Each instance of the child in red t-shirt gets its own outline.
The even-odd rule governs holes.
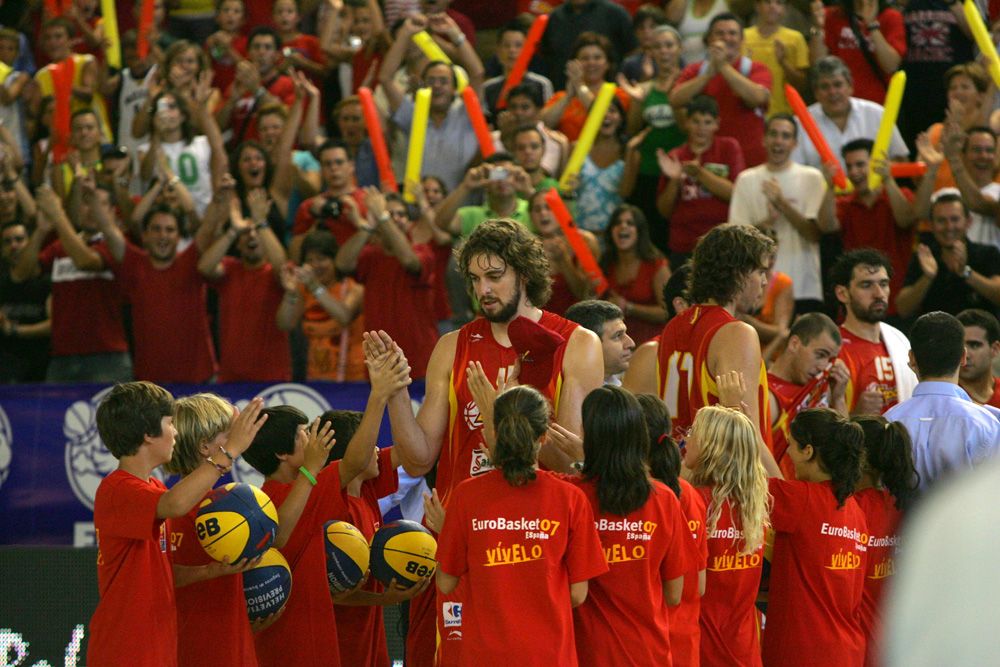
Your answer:
[[[700,628],[699,623],[701,597],[705,591],[706,576],[707,542],[704,530],[706,515],[705,502],[690,483],[680,478],[681,462],[680,449],[670,436],[672,425],[670,413],[661,399],[654,394],[639,394],[637,398],[643,410],[650,442],[649,463],[651,475],[668,486],[679,499],[689,538],[686,542],[687,561],[680,604],[669,608],[669,635],[672,664],[699,667]]]
[[[252,666],[257,664],[252,633],[262,630],[276,620],[277,614],[249,623],[241,576],[235,576],[259,563],[259,559],[237,563],[218,562],[209,557],[198,541],[195,522],[198,510],[197,506],[183,516],[170,519],[169,526],[178,622],[178,659],[180,665],[212,667],[225,664]],[[173,457],[164,467],[168,472],[187,476],[197,469],[206,457],[227,447],[232,434],[235,409],[229,402],[213,394],[205,393],[179,399],[175,407],[176,444]],[[278,510],[279,524],[273,547],[282,548],[292,533],[312,488],[303,474],[296,481],[288,498]],[[324,466],[333,435],[328,426],[321,429],[317,420],[310,430],[304,453],[304,467],[315,476]],[[205,628],[211,627],[214,641],[204,642]]]
[[[918,476],[913,462],[912,441],[905,425],[899,422],[889,422],[882,416],[860,416],[852,419],[864,429],[865,464],[854,497],[864,513],[868,524],[867,565],[861,607],[861,624],[866,637],[866,667],[874,667],[880,663],[880,618],[881,600],[887,580],[895,574],[895,557],[898,545],[898,528],[904,511],[908,509],[916,498],[918,487]]]
[[[241,32],[245,19],[246,12],[243,0],[221,0],[217,6],[215,17],[219,30],[209,36],[205,43],[205,49],[210,58],[214,76],[213,85],[221,91],[228,90],[235,77],[237,63],[247,57],[247,37]]]
[[[860,477],[864,435],[861,428],[827,407],[802,410],[792,422],[787,453],[795,466],[796,482],[772,477],[768,486],[773,499],[771,515],[774,543],[771,561],[770,592],[762,649],[763,665],[770,667],[790,665],[836,665],[840,667],[862,667],[865,654],[865,637],[859,621],[867,560],[868,528],[863,511],[852,496]]]
[[[100,600],[91,621],[87,665],[177,666],[177,625],[173,579],[167,547],[167,533],[164,519],[180,517],[189,512],[222,475],[228,473],[235,458],[244,452],[266,418],[258,419],[263,402],[256,398],[233,422],[227,445],[210,452],[195,470],[168,490],[151,472],[171,459],[176,433],[173,424],[174,399],[169,392],[150,382],[133,382],[116,385],[97,408],[96,421],[101,440],[119,461],[119,467],[102,481],[95,496],[94,523],[98,549],[97,563]]]
[[[462,632],[461,665],[578,665],[572,610],[587,598],[588,580],[609,571],[586,494],[550,473],[537,470],[537,453],[549,424],[549,406],[545,398],[531,386],[518,386],[501,393],[492,406],[488,400],[476,399],[484,424],[495,424],[496,442],[490,453],[495,469],[461,483],[453,490],[438,541],[437,587],[446,595],[462,584],[467,590],[463,609],[445,609],[444,624],[447,632]]]
[[[700,663],[703,667],[737,665],[751,667],[760,665],[759,631],[755,602],[762,569],[764,536],[768,521],[768,497],[767,474],[760,460],[760,440],[758,430],[745,414],[733,409],[717,405],[701,408],[697,413],[685,447],[684,460],[691,473],[691,480],[707,507],[706,533],[708,548],[706,587],[701,603],[700,628]],[[720,377],[717,381],[724,402],[724,380]]]
[[[650,478],[647,468],[648,433],[642,409],[632,393],[611,385],[592,390],[582,403],[584,464],[581,477],[571,479],[587,496],[595,515],[600,540],[611,571],[590,581],[587,601],[574,610],[577,653],[581,665],[671,666],[668,607],[680,604],[689,555],[688,527],[677,497],[667,486]]]
[[[375,445],[385,405],[378,400],[369,400],[364,413],[342,410],[324,412],[320,419],[334,427],[342,442],[354,442],[356,438],[367,442],[372,451],[369,465],[357,476],[347,483],[347,499],[350,521],[364,536],[369,543],[382,524],[382,516],[378,500],[398,490],[399,449],[390,446],[380,449]],[[344,594],[331,590],[334,600],[341,660],[342,664],[360,667],[390,667],[382,608],[411,599],[425,590],[432,580],[428,576],[424,581],[408,588],[399,585],[384,587],[372,578],[368,579],[360,589]],[[371,378],[373,396],[385,395],[383,385],[394,380],[385,373],[374,373]],[[338,444],[330,452],[329,461],[336,461],[343,457],[346,449]]]
[[[275,0],[272,9],[272,19],[281,39],[285,66],[305,71],[315,84],[322,85],[322,80],[326,67],[326,58],[315,35],[302,34],[299,30],[300,16],[296,0]]]

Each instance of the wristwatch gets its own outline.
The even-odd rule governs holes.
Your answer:
[[[972,275],[973,271],[972,267],[968,265],[965,265],[962,271],[962,278],[966,280]]]
[[[871,22],[867,24],[867,29],[870,31],[876,31],[880,30],[880,24],[877,20]]]

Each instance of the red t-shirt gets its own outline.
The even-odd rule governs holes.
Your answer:
[[[849,370],[849,379],[846,391],[846,400],[849,410],[853,411],[857,404],[861,392],[871,389],[882,392],[884,403],[882,413],[898,403],[898,398],[893,365],[884,342],[873,343],[863,339],[841,326],[842,347],[839,355]]]
[[[207,292],[205,280],[197,268],[199,253],[195,244],[178,253],[170,266],[162,270],[154,268],[147,252],[127,242],[122,264],[114,266],[132,307],[132,317],[134,348],[134,372],[136,379],[164,383],[201,383],[210,379],[217,369],[207,315]]]
[[[320,472],[303,511],[286,545],[280,550],[291,568],[293,586],[282,615],[271,626],[255,635],[257,658],[261,667],[284,667],[288,665],[319,665],[340,666],[337,627],[327,576],[323,526],[329,520],[350,520],[346,493],[341,486],[338,462],[332,462]],[[282,505],[293,486],[267,479],[262,488],[278,508]]]
[[[673,436],[678,442],[684,439],[687,430],[693,423],[697,410],[704,406],[718,404],[717,388],[708,367],[707,357],[712,338],[723,325],[737,320],[721,306],[707,305],[696,305],[678,314],[663,329],[657,351],[657,368],[658,392],[670,411],[673,428]],[[766,370],[762,359],[758,384],[759,427],[766,443],[771,444],[771,434]]]
[[[865,56],[842,8],[838,6],[828,6],[825,10],[825,41],[829,54],[840,57],[850,70],[853,76],[854,96],[873,101],[880,104],[884,102],[889,77],[879,68],[877,74],[875,69]],[[899,55],[901,59],[905,59],[907,48],[905,24],[901,13],[895,9],[886,8],[877,16],[882,36]],[[857,21],[857,27],[862,37],[866,42],[866,49],[875,60],[871,34],[863,21]]]
[[[210,49],[206,51],[211,61],[213,72],[212,85],[221,91],[228,91],[235,78],[236,62],[231,56],[228,50],[224,52],[221,58],[217,58]],[[232,42],[233,48],[245,58],[247,54],[247,37],[241,34],[233,37]]]
[[[492,471],[482,433],[482,421],[465,379],[469,361],[480,361],[487,376],[496,378],[500,368],[512,368],[517,358],[517,352],[511,347],[504,347],[495,340],[489,320],[480,317],[465,325],[459,330],[451,375],[450,393],[454,398],[449,401],[449,427],[442,445],[438,463],[436,485],[442,501],[447,508],[452,491],[463,480]],[[445,603],[461,605],[464,598],[464,584],[447,597],[429,590],[410,601],[410,623],[406,649],[408,662],[421,667],[435,663],[435,634],[448,639],[440,644],[442,664],[457,664],[461,635],[452,635],[454,628],[444,622],[441,612]],[[542,392],[553,404],[557,403],[561,384],[563,356],[566,348],[563,344],[553,354],[553,368],[557,370],[551,382]],[[544,310],[538,324],[559,333],[567,342],[577,324]]]
[[[178,663],[187,667],[216,667],[226,665],[257,666],[253,635],[248,618],[242,574],[235,574],[193,583],[176,589]],[[199,507],[195,507],[184,516],[168,520],[172,562],[184,566],[203,566],[213,562],[198,540],[195,523]],[[210,629],[212,641],[205,641],[206,632]]]
[[[128,351],[122,319],[122,291],[111,269],[113,261],[105,241],[98,237],[87,244],[101,256],[106,268],[100,271],[84,271],[77,268],[64,249],[61,241],[57,240],[46,247],[39,253],[39,263],[43,270],[51,273],[52,319],[51,334],[52,356],[66,356]]]
[[[673,664],[680,666],[698,667],[700,663],[700,619],[701,600],[698,581],[700,571],[706,569],[708,553],[707,537],[705,532],[706,506],[701,496],[687,480],[679,479],[681,494],[679,501],[690,532],[691,538],[688,543],[689,555],[689,569],[685,571],[684,589],[680,605],[668,608],[670,621],[670,644]]]
[[[390,665],[383,621],[383,610],[381,606],[337,606],[335,610],[338,634],[341,663],[346,666],[369,667],[386,667]],[[391,447],[379,450],[379,477],[363,482],[359,497],[347,496],[350,523],[358,529],[369,543],[382,524],[382,517],[378,503],[379,498],[392,494],[398,489],[398,474],[391,460]],[[380,592],[384,587],[371,575],[362,590]]]
[[[607,272],[610,288],[631,303],[639,305],[657,305],[658,298],[654,291],[653,283],[656,273],[663,267],[667,265],[667,260],[663,258],[650,261],[642,261],[639,266],[639,271],[635,278],[628,282],[620,283],[616,280],[614,267]],[[663,327],[659,324],[650,322],[634,316],[626,316],[625,321],[628,335],[632,338],[636,346],[640,345],[658,336]]]
[[[866,247],[879,249],[888,256],[894,273],[890,279],[890,294],[888,314],[896,314],[895,297],[903,287],[905,277],[914,246],[914,230],[903,230],[896,225],[888,197],[883,190],[870,209],[858,200],[856,193],[837,197],[837,214],[841,227],[841,237],[844,250],[851,250]],[[907,200],[912,202],[914,195],[908,188],[900,188]]]
[[[100,599],[91,621],[87,665],[131,665],[147,667],[177,667],[177,624],[172,570],[167,548],[167,532],[165,522],[157,517],[157,504],[167,488],[156,478],[144,480],[117,468],[101,481],[96,494],[94,506],[94,527],[98,546],[97,567]]]
[[[292,234],[296,236],[309,233],[315,227],[324,228],[333,234],[337,241],[338,247],[342,245],[356,233],[357,229],[342,207],[341,214],[338,218],[326,218],[319,220],[312,215],[310,208],[317,198],[326,196],[326,194],[304,200],[299,206],[296,212]],[[359,214],[364,218],[367,214],[367,209],[364,203],[364,192],[358,188],[350,193],[359,207]]]
[[[238,99],[231,112],[229,127],[234,131],[232,141],[234,145],[245,141],[259,139],[256,114],[260,107],[260,101],[255,99],[253,92],[248,92]],[[291,78],[285,75],[277,75],[269,83],[263,84],[267,91],[284,105],[289,108],[295,100],[294,84]],[[226,96],[230,97],[233,93],[233,86],[226,91]],[[255,3],[246,3],[250,5]]]
[[[411,374],[414,379],[424,378],[427,365],[438,338],[437,323],[435,318],[433,285],[436,279],[434,252],[429,244],[415,244],[411,247],[421,262],[420,274],[413,274],[407,271],[397,258],[387,253],[381,246],[370,243],[361,251],[354,278],[365,286],[363,310],[367,327],[371,330],[384,330],[403,348],[412,370]]]
[[[831,482],[814,483],[770,478],[768,486],[773,499],[771,521],[775,536],[770,579],[770,596],[763,642],[763,663],[768,666],[807,665],[836,665],[844,667],[862,667],[866,642],[860,624],[860,611],[866,564],[867,525],[864,514],[853,497],[838,509]]]
[[[987,400],[986,404],[995,407],[1000,408],[1000,377],[996,377],[998,378],[994,378],[994,389],[993,393],[989,399]]]
[[[686,173],[682,177],[675,207],[670,217],[669,234],[669,246],[671,251],[678,253],[692,253],[699,237],[714,227],[727,221],[729,214],[729,202],[719,199]],[[743,149],[736,139],[717,135],[710,147],[699,156],[694,155],[687,143],[670,151],[672,156],[683,163],[694,160],[716,175],[734,182],[737,176],[745,167]],[[667,187],[666,177],[661,176],[659,186],[660,193]]]
[[[853,496],[866,518],[870,537],[867,546],[867,562],[861,606],[861,626],[865,634],[867,651],[865,664],[870,667],[880,664],[880,613],[883,592],[888,579],[895,574],[895,558],[898,545],[898,530],[903,514],[896,508],[894,498],[885,489],[867,488],[857,492]]]
[[[763,545],[751,554],[742,555],[742,526],[738,510],[727,498],[723,504],[716,526],[707,536],[708,560],[706,570],[706,589],[701,601],[700,627],[701,631],[700,658],[702,667],[737,665],[748,667],[761,666],[757,613],[755,605],[763,561]],[[699,487],[697,491],[708,509],[712,504],[713,487]]]
[[[278,283],[272,266],[268,262],[254,268],[233,257],[226,257],[222,260],[224,275],[212,284],[219,295],[218,319],[220,363],[218,378],[219,382],[260,381],[289,381],[291,377],[291,362],[288,335],[276,326],[276,314],[283,296],[283,290]]]
[[[376,84],[378,79],[377,75],[384,56],[383,52],[376,50],[369,55],[366,49],[362,48],[353,55],[352,62],[352,86],[350,94],[355,94],[360,87],[365,84],[365,80],[369,73],[372,72],[372,76],[368,83],[369,86]]]
[[[449,244],[440,245],[432,242],[431,246],[435,257],[435,274],[436,278],[434,282],[433,291],[435,319],[439,321],[452,319],[453,314],[450,306],[446,278],[448,265],[453,253],[453,246]]]
[[[437,556],[442,571],[465,579],[467,596],[460,614],[462,635],[460,664],[477,666],[503,664],[577,666],[572,609],[569,594],[570,584],[589,580],[608,571],[589,502],[583,491],[545,471],[538,471],[536,480],[518,487],[509,486],[498,469],[476,479],[465,481],[454,489],[439,540]]]
[[[762,164],[766,159],[766,153],[763,146],[764,130],[764,116],[768,105],[752,109],[734,92],[721,74],[717,74],[708,83],[702,92],[714,98],[718,102],[720,123],[717,137],[731,137],[742,147],[746,166],[750,167]],[[770,91],[772,87],[772,75],[767,66],[758,62],[751,62],[747,79]],[[675,87],[699,76],[703,63],[697,62],[686,66],[677,79]],[[732,65],[742,74],[742,59]],[[727,178],[735,181],[735,173]]]
[[[686,521],[677,498],[672,491],[660,482],[653,482],[653,489],[645,505],[625,516],[600,513],[596,481],[575,477],[567,479],[584,491],[593,512],[609,572],[590,581],[586,603],[574,609],[577,655],[581,666],[603,667],[608,665],[642,667],[653,665],[668,667],[672,664],[669,637],[669,618],[663,594],[664,582],[682,576],[689,568],[689,540]]]

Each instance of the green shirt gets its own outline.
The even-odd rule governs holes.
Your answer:
[[[666,153],[684,143],[685,135],[677,123],[674,112],[668,101],[668,93],[652,88],[643,102],[642,116],[645,124],[653,128],[640,146],[640,173],[646,175],[656,175],[660,173],[656,155],[656,150],[661,147]]]
[[[518,198],[516,210],[510,216],[503,216],[493,211],[487,206],[467,206],[459,208],[457,214],[461,222],[460,233],[463,238],[469,236],[475,228],[487,220],[507,217],[523,225],[533,233],[537,233],[530,219],[528,201]]]

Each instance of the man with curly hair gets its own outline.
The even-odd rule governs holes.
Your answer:
[[[462,481],[492,470],[484,433],[488,415],[481,419],[480,408],[490,411],[491,406],[477,405],[471,388],[481,368],[489,382],[510,383],[514,375],[521,384],[531,383],[553,402],[556,422],[571,432],[581,434],[583,397],[603,383],[603,360],[601,342],[593,332],[542,309],[552,292],[548,260],[540,240],[518,223],[503,219],[487,221],[476,228],[458,252],[458,265],[479,304],[483,316],[439,339],[427,367],[425,400],[415,418],[411,414],[391,415],[395,442],[429,452],[428,469],[437,461],[436,492],[446,508],[453,489]],[[407,665],[431,665],[435,651],[435,614],[440,635],[438,664],[453,665],[461,644],[461,608],[464,586],[443,600],[430,591],[411,601],[409,635],[407,641]],[[545,467],[568,472],[570,461],[554,447],[544,447],[539,458]]]
[[[663,399],[671,414],[674,438],[683,440],[699,407],[719,403],[719,390],[716,379],[734,372],[740,373],[747,384],[741,401],[748,416],[759,426],[763,443],[771,443],[767,380],[758,336],[753,328],[735,317],[735,311],[747,312],[759,303],[767,283],[767,267],[775,249],[774,242],[755,227],[731,223],[717,226],[700,238],[694,250],[688,287],[689,308],[679,313],[667,323],[658,341],[651,341],[638,348],[622,384],[635,393],[654,393]],[[778,468],[768,447],[761,446],[761,460],[770,473],[778,475]],[[728,407],[740,407],[739,401]]]

